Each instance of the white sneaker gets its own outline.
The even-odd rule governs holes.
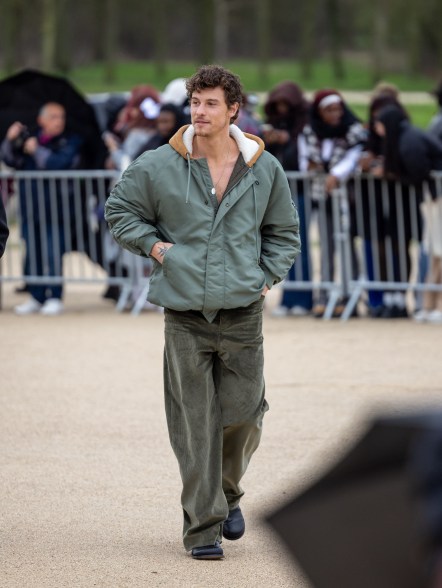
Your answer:
[[[298,317],[302,316],[306,316],[310,313],[309,312],[305,307],[297,305],[296,305],[289,309],[288,313],[292,316],[298,316]]]
[[[271,312],[271,316],[278,317],[284,317],[288,315],[289,309],[285,306],[276,306]]]
[[[41,303],[32,297],[30,297],[28,301],[17,306],[15,306],[14,311],[17,315],[26,315],[35,313],[39,312],[42,306]]]
[[[426,322],[430,313],[431,312],[424,309],[420,309],[414,313],[413,318],[416,322]]]
[[[438,310],[434,310],[428,313],[427,321],[434,324],[442,324],[442,311]]]
[[[63,312],[64,308],[63,304],[61,300],[57,298],[51,298],[47,299],[41,308],[40,313],[46,316],[53,316],[61,314]]]

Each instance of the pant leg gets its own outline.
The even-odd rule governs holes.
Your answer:
[[[290,281],[311,281],[310,270],[310,259],[309,242],[308,238],[309,234],[309,223],[310,219],[307,216],[305,199],[302,194],[298,194],[298,210],[300,226],[300,235],[302,247],[300,256],[301,270],[301,277],[299,277],[299,269],[295,272],[295,263],[290,270],[288,276]],[[281,306],[292,308],[295,306],[300,306],[311,311],[313,304],[313,295],[312,290],[290,290],[284,289],[281,302]],[[299,261],[296,261],[296,267],[299,267]]]
[[[186,549],[212,543],[221,536],[221,526],[228,514],[229,508],[236,506],[242,493],[239,483],[259,442],[263,415],[268,407],[264,397],[262,346],[262,299],[247,308],[220,312],[213,323],[209,323],[198,313],[181,313],[165,310],[165,354],[164,369],[166,413],[171,443],[179,463],[183,489],[181,497],[184,517],[183,540]]]
[[[326,196],[325,202],[319,208],[318,224],[320,247],[320,274],[322,282],[326,282],[333,281],[334,277],[334,254],[333,221],[332,200],[330,196]],[[321,289],[319,293],[319,303],[326,303],[328,296],[328,290]]]
[[[212,544],[221,537],[221,526],[228,513],[228,506],[222,488],[222,425],[219,400],[213,378],[213,365],[219,324],[208,322],[196,313],[177,312],[165,310],[165,343],[164,366],[165,404],[170,441],[178,461],[183,487],[181,497],[183,512],[183,541],[186,551],[198,546]]]
[[[215,364],[215,380],[220,400],[224,428],[223,437],[223,488],[230,510],[237,506],[244,493],[239,483],[246,471],[251,458],[261,439],[263,417],[268,408],[265,398],[265,386],[263,374],[263,366],[262,307],[264,298],[246,308],[220,311],[220,325],[221,341],[219,351]]]
[[[47,225],[48,260],[48,275],[52,277],[58,277],[63,275],[62,264],[63,255],[65,251],[65,242],[63,229],[61,225],[57,223]],[[62,299],[63,285],[61,281],[59,284],[52,284],[48,286],[48,290],[50,290],[50,298]]]
[[[262,417],[256,422],[247,422],[236,425],[232,425],[224,428],[223,439],[222,488],[227,501],[229,510],[236,508],[239,504],[240,500],[244,494],[240,482],[246,471],[251,458],[253,454],[258,447],[261,437],[262,429]]]
[[[375,281],[375,277],[373,251],[374,242],[368,239],[364,239],[364,248],[365,258],[367,273],[367,278],[371,281]],[[383,291],[381,290],[368,289],[367,294],[368,294],[369,308],[374,309],[381,306],[383,302]],[[382,279],[379,275],[377,279]]]
[[[42,277],[44,270],[43,253],[41,231],[42,233],[41,225],[36,222],[33,226],[32,231],[28,228],[25,234],[27,257],[27,261],[24,263],[29,263],[29,275],[36,277]],[[47,285],[39,283],[28,283],[28,292],[34,299],[43,304],[47,298],[46,293]]]

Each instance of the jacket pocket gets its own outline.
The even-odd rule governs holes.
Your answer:
[[[204,260],[201,259],[201,252],[193,247],[178,244],[174,244],[165,254],[161,268],[162,273],[161,288],[162,297],[166,298],[165,305],[178,310],[185,309],[197,309],[201,308],[204,292],[205,275],[204,266]]]

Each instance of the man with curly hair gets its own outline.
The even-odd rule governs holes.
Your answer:
[[[182,127],[166,145],[144,154],[129,167],[107,201],[106,216],[112,234],[123,247],[154,260],[148,300],[165,308],[164,384],[166,413],[170,440],[179,464],[183,487],[181,498],[184,518],[183,539],[185,548],[197,559],[222,559],[224,555],[220,543],[222,539],[237,540],[245,533],[245,523],[239,504],[244,492],[239,484],[260,441],[263,417],[267,409],[263,373],[262,311],[266,292],[286,275],[300,249],[298,218],[283,169],[275,158],[265,151],[263,142],[257,137],[245,134],[234,124],[243,94],[239,77],[219,66],[202,66],[186,83],[191,109],[191,124]]]

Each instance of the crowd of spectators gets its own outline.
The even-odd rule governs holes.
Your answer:
[[[259,135],[286,171],[310,172],[309,189],[299,180],[296,185],[296,201],[300,218],[303,249],[298,261],[301,271],[291,270],[287,279],[311,282],[312,267],[309,234],[310,208],[324,211],[318,225],[321,283],[332,282],[336,271],[333,231],[332,193],[345,183],[349,194],[351,243],[351,274],[355,279],[360,271],[354,236],[362,236],[364,264],[369,279],[388,282],[408,282],[412,261],[408,244],[417,234],[420,242],[419,280],[442,284],[442,196],[439,182],[432,181],[431,171],[442,170],[442,84],[433,92],[441,108],[426,130],[415,128],[395,86],[383,82],[374,89],[364,122],[354,114],[339,91],[328,88],[319,88],[310,99],[297,83],[286,81],[274,86],[261,105],[257,94],[245,94],[236,124],[245,132]],[[184,78],[171,81],[162,92],[149,85],[138,85],[127,95],[110,95],[106,101],[94,105],[106,151],[103,168],[116,171],[116,181],[130,163],[146,150],[155,149],[167,143],[182,125],[190,123],[189,110]],[[62,105],[50,102],[43,105],[38,118],[36,131],[17,148],[17,140],[24,129],[18,119],[8,130],[0,148],[2,164],[14,169],[55,170],[78,168],[81,155],[81,137],[66,131],[64,124],[65,111]],[[48,217],[48,192],[42,200],[31,196],[37,185],[34,180],[30,196],[22,182],[19,188],[21,215],[21,236],[27,246],[23,275],[61,276],[61,262],[65,247],[62,217]],[[272,311],[275,316],[324,316],[330,292],[326,289],[315,292],[307,287],[297,289],[283,289],[281,303]],[[31,299],[15,308],[18,314],[34,313],[59,314],[63,310],[61,284],[50,283],[25,286]],[[400,318],[409,316],[404,290],[378,289],[367,291],[367,308],[369,315],[378,318]],[[426,290],[422,296],[416,296],[413,311],[416,320],[442,323],[442,292]],[[370,174],[373,180],[360,182],[363,205],[363,235],[356,231],[354,185],[351,179],[355,173]],[[30,246],[29,233],[43,235],[50,247],[44,275],[43,252]],[[348,300],[345,296],[334,305],[334,316],[341,316]],[[120,288],[110,287],[105,297],[118,300]],[[53,110],[59,117],[58,126],[51,127],[47,119]],[[365,197],[370,191],[378,196],[369,202]],[[393,262],[388,264],[387,240]],[[55,243],[58,250],[57,255],[50,255]],[[430,197],[426,196],[423,186],[427,186]],[[398,200],[397,184],[402,188]]]

